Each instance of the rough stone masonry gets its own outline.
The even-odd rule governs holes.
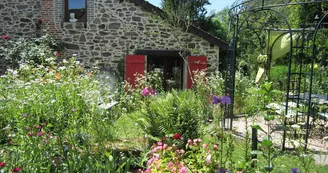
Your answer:
[[[74,23],[64,22],[65,10],[64,0],[1,0],[0,5],[0,35],[6,34],[12,39],[20,37],[34,37],[40,34],[48,33],[63,42],[66,48],[64,52],[65,57],[73,54],[77,54],[80,61],[89,66],[93,65],[96,61],[108,68],[116,68],[119,63],[123,61],[125,56],[129,54],[134,54],[135,49],[170,50],[188,50],[192,52],[192,55],[204,55],[208,57],[208,71],[211,72],[217,69],[219,56],[219,46],[191,33],[186,32],[180,28],[173,28],[161,18],[153,13],[147,11],[142,7],[137,5],[131,0],[87,0],[87,23],[81,22]],[[37,21],[42,19],[41,29],[38,29]]]

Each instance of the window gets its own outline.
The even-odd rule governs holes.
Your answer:
[[[86,22],[87,20],[87,11],[86,6],[87,8],[86,1],[87,0],[65,0],[65,22]]]

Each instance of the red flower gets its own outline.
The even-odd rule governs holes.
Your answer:
[[[4,36],[3,37],[4,40],[8,40],[9,36],[6,35]]]
[[[0,167],[3,167],[7,164],[5,162],[0,162]]]
[[[11,172],[18,172],[22,169],[19,167],[12,169]]]
[[[55,54],[57,57],[61,55],[59,54],[61,53],[57,52]]]
[[[177,133],[173,135],[173,139],[180,139],[181,137],[182,136],[178,133]]]
[[[26,134],[30,137],[32,137],[34,135],[31,133]]]

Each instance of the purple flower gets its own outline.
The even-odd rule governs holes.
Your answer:
[[[227,96],[219,97],[214,95],[212,98],[212,104],[216,105],[217,104],[221,103],[223,105],[227,104],[231,104],[231,100],[229,96]]]
[[[212,104],[217,105],[215,104],[221,103],[222,99],[221,97],[218,97],[214,95],[212,98]]]
[[[297,168],[293,168],[289,171],[292,173],[300,173],[300,170]]]
[[[231,104],[231,100],[229,96],[223,96],[222,101],[221,99],[221,104]]]

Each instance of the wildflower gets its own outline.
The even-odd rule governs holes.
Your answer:
[[[173,166],[173,162],[171,160],[168,164],[168,168],[171,168]]]
[[[221,103],[224,104],[231,104],[231,100],[229,96],[223,96]]]
[[[8,37],[10,36],[7,35],[3,36],[4,41],[5,40],[8,40],[10,38]]]
[[[45,133],[42,132],[37,132],[37,136],[41,136]]]
[[[34,125],[34,128],[39,129],[42,127],[39,125]]]
[[[146,173],[151,173],[151,169],[149,168],[147,168],[145,172]]]
[[[214,150],[218,150],[218,145],[214,144],[216,145],[213,145]]]
[[[30,131],[30,127],[26,126],[25,129],[28,131]]]
[[[185,152],[185,150],[181,149],[180,152],[180,154],[184,154]]]
[[[55,52],[55,54],[57,57],[61,55],[60,54],[59,52]]]
[[[187,173],[187,171],[186,167],[182,167],[179,171],[179,173]]]
[[[191,139],[188,139],[187,143],[190,144],[193,142]]]
[[[141,96],[147,97],[145,96],[152,95],[156,95],[156,94],[155,90],[151,89],[153,88],[147,87],[143,90],[142,90],[141,94],[143,95]]]
[[[3,167],[7,164],[5,162],[0,162],[0,167]]]
[[[182,136],[178,133],[177,133],[173,135],[173,139],[180,139],[181,137]]]
[[[217,97],[219,96],[213,96],[212,99],[212,104],[216,105],[217,104],[221,103],[223,105],[227,104],[231,104],[231,100],[229,96]]]
[[[300,170],[297,168],[293,168],[289,171],[292,173],[300,173]]]
[[[19,167],[12,169],[11,172],[18,172],[22,169]]]
[[[204,143],[202,146],[204,149],[207,148],[208,145]]]
[[[221,103],[222,99],[221,97],[218,97],[214,95],[212,98],[212,104],[217,105],[215,104]]]
[[[163,147],[164,150],[168,148],[168,145],[166,144],[164,144]]]
[[[159,146],[162,146],[164,144],[161,142],[157,142],[158,147]]]
[[[30,137],[32,137],[34,135],[31,133],[26,134]]]
[[[212,157],[210,153],[206,158],[206,160],[205,160],[207,164],[210,164],[211,162],[211,157]]]

